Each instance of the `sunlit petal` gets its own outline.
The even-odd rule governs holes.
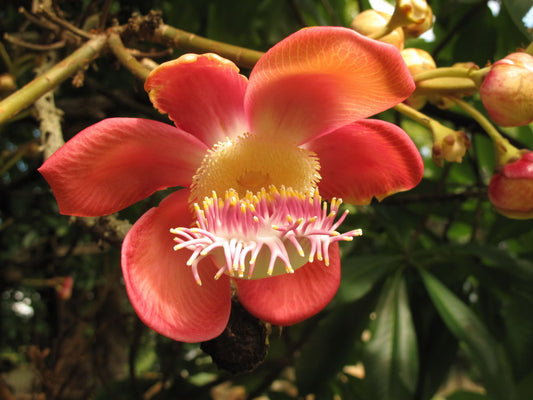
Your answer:
[[[253,132],[263,135],[281,135],[296,143],[302,143],[311,138],[338,128],[353,121],[373,115],[391,107],[407,98],[414,89],[414,83],[398,50],[391,45],[369,39],[347,28],[315,27],[301,30],[276,45],[261,58],[252,72],[245,100],[245,108]]]
[[[219,335],[227,324],[231,307],[229,278],[224,275],[217,280],[213,280],[218,268],[208,259],[204,259],[199,266],[199,272],[202,279],[202,287],[196,283],[190,267],[185,264],[192,253],[184,248],[177,252],[173,250],[174,241],[169,229],[177,225],[187,226],[191,224],[192,218],[187,204],[188,190],[182,190],[172,194],[162,201],[159,207],[153,208],[143,215],[134,225],[126,237],[122,250],[122,267],[127,291],[132,305],[143,322],[156,331],[175,340],[187,342],[198,342],[211,339]]]
[[[151,72],[145,83],[145,89],[148,93],[153,104],[161,113],[168,113],[169,117],[180,127],[186,131],[192,133],[208,145],[212,145],[228,137],[234,137],[248,131],[248,127],[245,121],[243,107],[243,101],[248,79],[239,74],[237,66],[230,61],[213,54],[196,55],[188,54],[175,60],[164,63]]]
[[[131,118],[113,118],[104,120],[85,129],[64,145],[45,162],[39,170],[51,186],[62,214],[82,216],[96,216],[110,214],[126,207],[148,196],[158,190],[177,185],[188,186],[196,169],[200,164],[206,150],[205,145],[194,137],[170,125],[150,120]]]
[[[297,270],[292,274],[287,274],[259,280],[252,280],[240,279],[236,280],[239,299],[245,308],[256,317],[276,325],[284,326],[291,325],[311,317],[320,311],[328,304],[335,294],[338,288],[340,280],[340,261],[338,244],[332,244],[329,249],[330,265],[326,267],[323,261],[316,261],[307,264]]]
[[[411,189],[419,183],[422,178],[423,170],[423,164],[422,159],[415,145],[406,133],[400,128],[395,125],[379,120],[366,120],[351,124],[309,142],[305,146],[317,154],[321,164],[321,170],[322,180],[319,184],[320,193],[324,198],[340,197],[347,203],[362,205],[367,204],[375,197],[380,200],[387,196],[397,192]]]

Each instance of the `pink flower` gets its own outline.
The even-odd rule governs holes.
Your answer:
[[[259,318],[277,325],[290,325],[316,314],[333,298],[340,280],[339,240],[348,240],[360,234],[359,229],[341,234],[336,231],[344,215],[335,221],[340,196],[351,203],[365,204],[417,185],[423,173],[422,159],[409,137],[399,127],[380,120],[362,120],[406,99],[415,86],[397,48],[364,37],[346,28],[317,27],[300,30],[275,46],[260,59],[247,81],[233,63],[213,54],[182,56],[155,69],[144,84],[154,105],[173,120],[176,126],[135,118],[106,119],[82,131],[45,162],[40,171],[53,188],[61,214],[92,216],[114,213],[161,189],[174,186],[189,187],[171,194],[158,205],[145,213],[128,232],[122,247],[122,266],[129,299],[140,318],[153,329],[175,340],[194,342],[211,339],[221,333],[229,319],[232,285],[246,310]],[[318,192],[332,203],[328,211]]]
[[[491,179],[489,186],[489,199],[497,211],[510,218],[519,219],[528,219],[533,218],[533,152],[529,151],[524,151],[520,159],[509,162],[498,170]]]

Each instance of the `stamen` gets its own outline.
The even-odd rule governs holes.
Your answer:
[[[240,278],[257,279],[284,273],[292,273],[307,262],[312,262],[316,259],[324,262],[326,266],[330,264],[329,247],[332,243],[340,241],[351,241],[353,237],[362,235],[361,228],[340,234],[337,229],[347,216],[348,209],[335,221],[342,199],[333,199],[328,209],[328,204],[322,201],[317,191],[304,194],[291,188],[270,186],[268,191],[264,188],[255,195],[249,192],[241,198],[235,190],[227,190],[223,200],[214,192],[203,200],[201,207],[195,202],[196,227],[187,228],[179,227],[170,230],[177,243],[173,249],[177,251],[185,248],[193,252],[186,263],[191,267],[196,282],[201,285],[198,270],[198,264],[205,256],[213,255],[218,264],[224,265],[216,272],[214,278],[219,279],[224,273]]]

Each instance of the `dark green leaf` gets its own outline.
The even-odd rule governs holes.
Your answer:
[[[472,362],[479,370],[489,395],[495,400],[508,400],[513,389],[513,383],[507,357],[504,351],[490,333],[483,322],[478,318],[476,314],[439,281],[426,271],[420,270],[424,283],[432,301],[444,322],[457,339],[463,343]]]
[[[383,288],[375,313],[375,319],[371,326],[371,338],[364,350],[364,363],[367,373],[368,382],[374,394],[374,399],[385,400],[411,400],[416,389],[419,362],[416,336],[409,306],[405,281],[400,270],[396,275],[391,277]]]
[[[302,348],[301,355],[295,365],[299,394],[318,393],[327,390],[328,380],[341,371],[343,366],[358,361],[349,358],[353,353],[354,346],[368,322],[368,317],[374,303],[373,296],[369,296],[357,302],[345,304],[336,308],[320,322],[317,328],[312,331],[311,336]]]

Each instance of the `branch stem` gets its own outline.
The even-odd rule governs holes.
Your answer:
[[[112,31],[109,35],[108,44],[111,50],[117,58],[119,62],[131,72],[134,76],[138,78],[142,81],[146,80],[147,77],[150,71],[139,62],[133,56],[123,44],[120,35],[116,32]]]
[[[483,129],[491,139],[495,147],[497,164],[500,166],[506,165],[508,163],[521,157],[522,151],[512,145],[494,126],[480,111],[468,103],[454,96],[449,96],[448,99],[452,101],[464,111],[470,115]]]
[[[249,68],[253,67],[263,54],[262,52],[253,50],[216,41],[202,37],[196,35],[164,24],[162,24],[155,30],[153,39],[154,41],[167,43],[173,47],[183,49],[187,51],[208,52],[213,52],[223,57],[231,60],[240,66]]]
[[[52,68],[0,102],[0,125],[4,124],[19,112],[32,104],[39,98],[47,92],[53,89],[61,83],[91,62],[101,51],[107,42],[107,35],[100,35],[93,38]]]

